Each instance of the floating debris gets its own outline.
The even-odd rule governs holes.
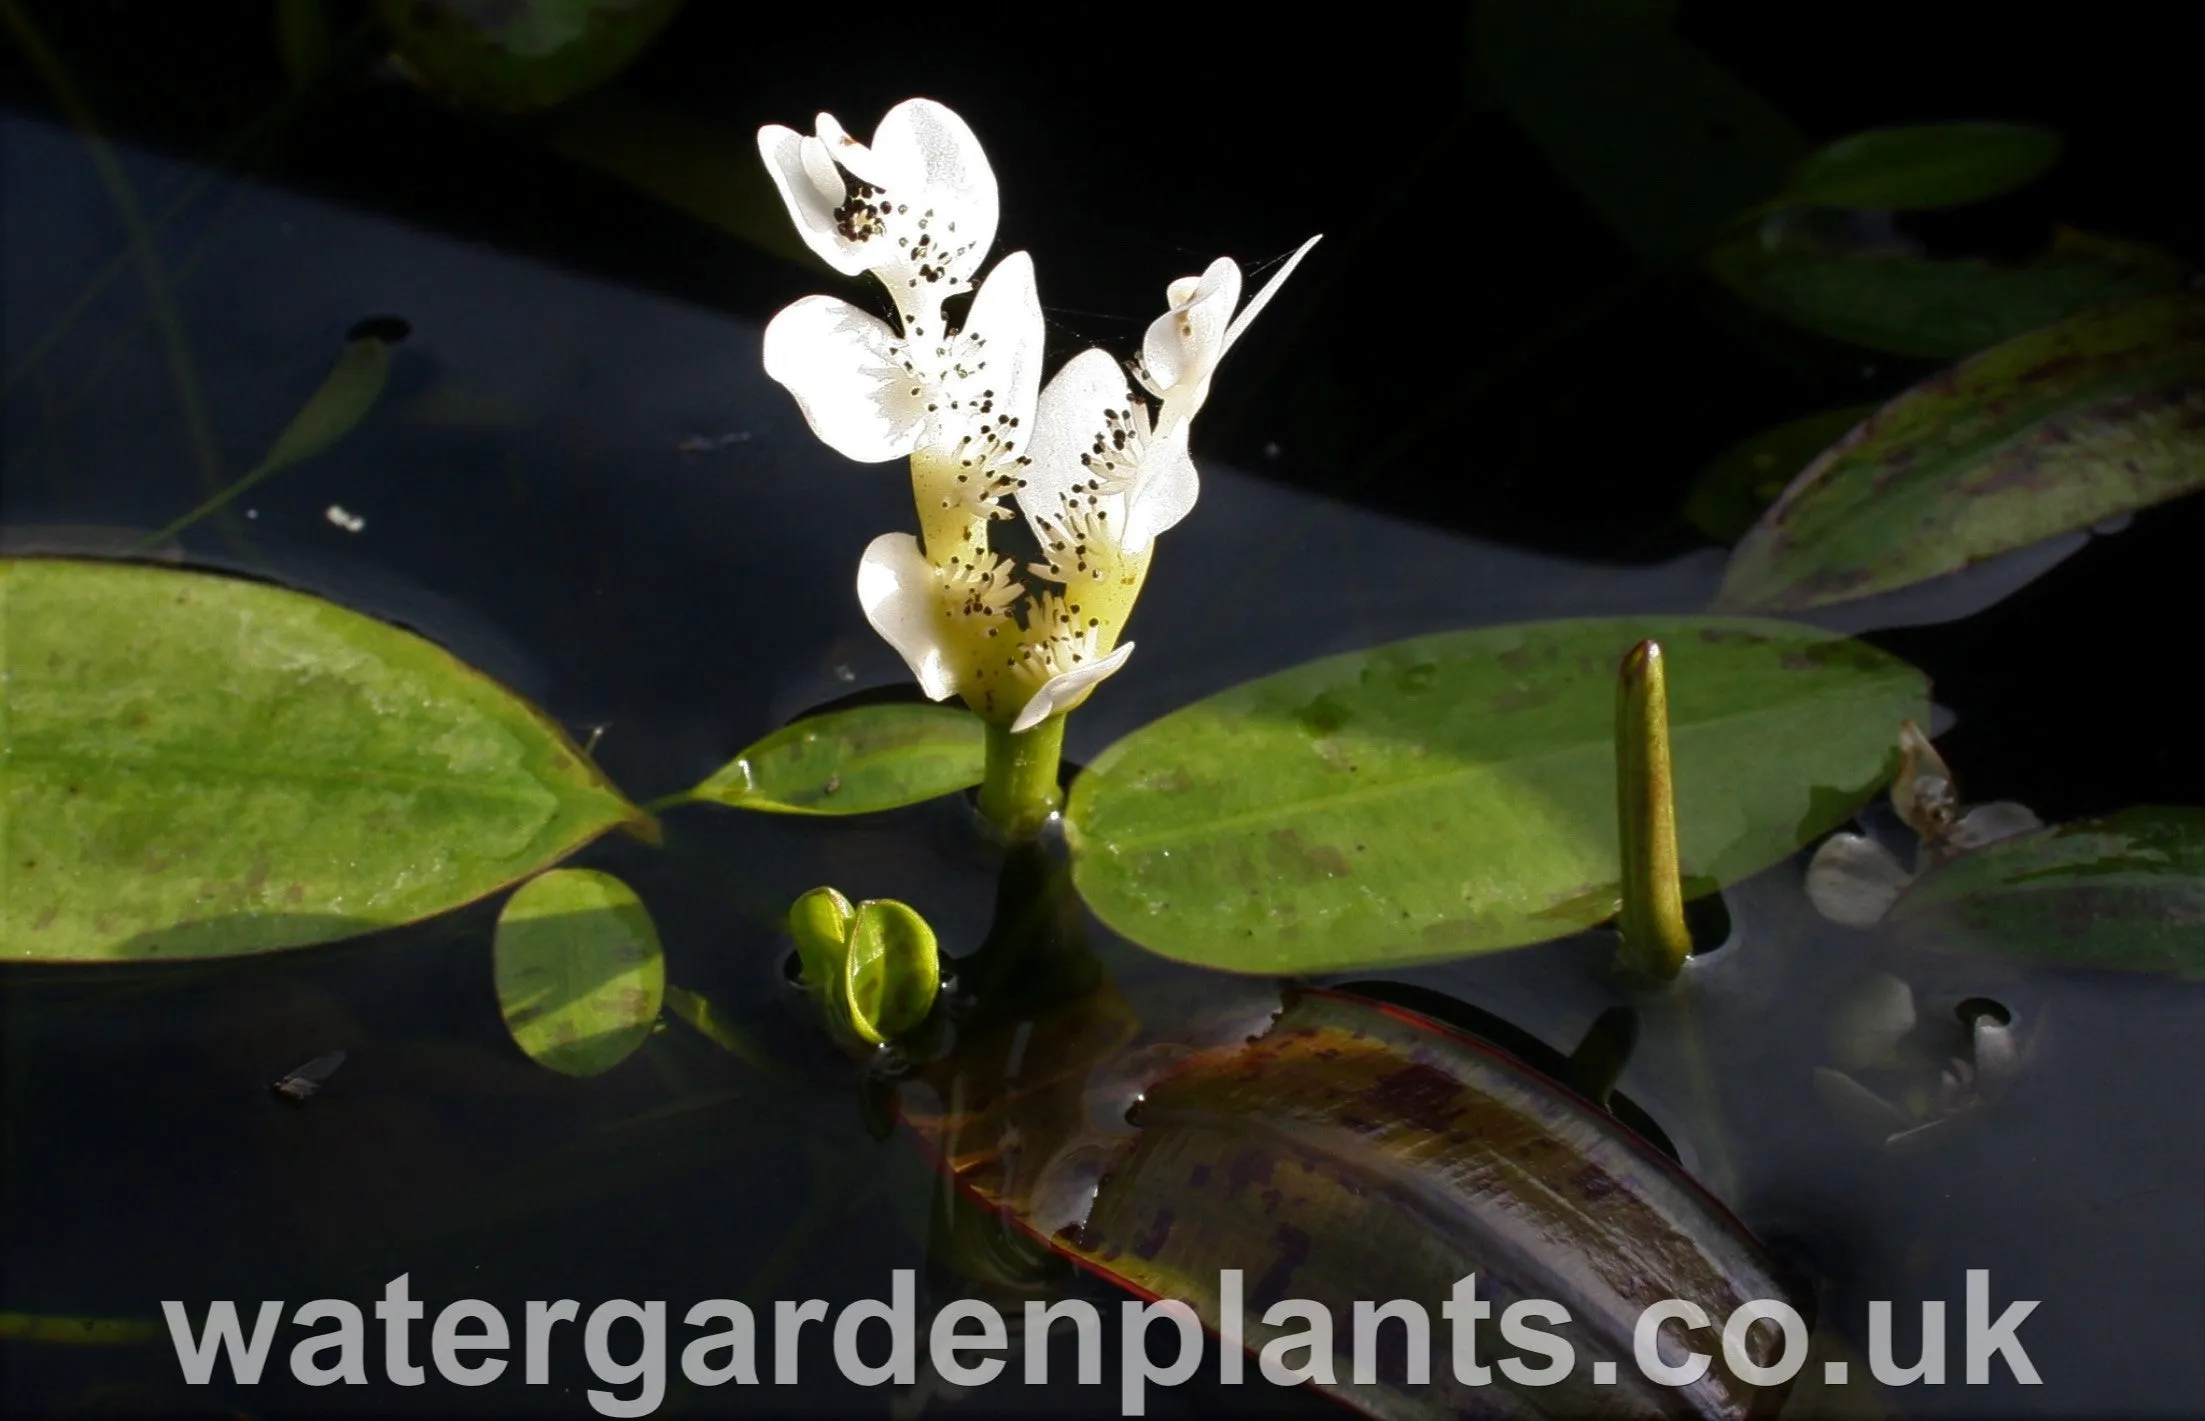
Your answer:
[[[748,442],[752,436],[749,431],[738,431],[715,436],[692,435],[678,441],[675,447],[678,453],[691,454],[716,452],[734,445]]]
[[[273,1083],[272,1090],[292,1101],[302,1102],[312,1097],[348,1057],[345,1051],[337,1050],[315,1058]]]
[[[1808,898],[1825,918],[1848,926],[1869,927],[1881,921],[1907,886],[1930,868],[1993,843],[2043,827],[2037,816],[2023,805],[2001,801],[1963,808],[1954,775],[1927,738],[1911,720],[1902,723],[1899,738],[1902,763],[1889,792],[1891,806],[1918,841],[1911,866],[1885,845],[1859,833],[1840,832],[1824,842],[1812,858],[1805,877]]]

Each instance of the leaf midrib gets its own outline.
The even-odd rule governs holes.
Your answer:
[[[1343,792],[1276,803],[1227,817],[1202,820],[1196,829],[1158,831],[1128,838],[1110,837],[1101,839],[1115,852],[1142,852],[1164,843],[1218,834],[1265,821],[1290,819],[1314,809],[1342,808],[1397,795],[1404,795],[1451,782],[1473,782],[1496,765],[1537,765],[1557,758],[1581,756],[1605,743],[1587,740],[1504,761],[1458,763],[1446,772],[1417,777],[1390,779]],[[1789,701],[1772,708],[1764,707],[1690,722],[1684,729],[1716,728],[1724,724],[1769,715],[1800,701]],[[1872,699],[1865,686],[1858,691],[1844,694],[1843,700]]]
[[[381,769],[339,767],[200,754],[165,754],[140,760],[39,748],[24,756],[21,746],[10,746],[8,755],[0,761],[0,781],[30,782],[33,777],[22,770],[26,763],[34,770],[46,766],[82,766],[100,775],[121,768],[136,772],[158,772],[172,767],[212,778],[226,778],[241,781],[284,779],[301,784],[352,783],[416,790],[434,790],[477,800],[537,804],[536,795],[461,776],[438,776]],[[550,794],[555,804],[563,807],[587,800],[543,779],[531,777],[530,786]],[[597,790],[593,797],[617,803],[614,797]]]

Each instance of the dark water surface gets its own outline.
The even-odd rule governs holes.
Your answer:
[[[331,452],[281,474],[182,540],[190,561],[278,579],[420,630],[551,711],[639,801],[688,786],[766,730],[821,701],[907,679],[858,611],[850,581],[865,542],[910,520],[901,466],[854,467],[817,443],[758,364],[759,318],[818,279],[721,245],[735,299],[715,307],[694,289],[701,259],[625,282],[303,193],[215,175],[158,233],[168,309],[126,268],[25,362],[130,239],[86,146],[66,127],[22,113],[0,120],[0,349],[15,379],[0,415],[10,551],[113,552],[203,497],[160,322],[184,332],[207,440],[229,477],[245,469],[321,380],[354,322],[388,314],[410,324],[379,411]],[[6,971],[0,1311],[150,1318],[162,1299],[373,1298],[399,1272],[426,1301],[539,1298],[692,1300],[886,1297],[891,1268],[919,1268],[934,1304],[963,1285],[925,1262],[930,1178],[902,1137],[871,1138],[851,1067],[826,1045],[782,977],[785,904],[817,882],[916,905],[957,952],[987,931],[996,860],[954,800],[850,824],[680,809],[663,853],[607,842],[582,856],[638,886],[665,936],[670,980],[720,1003],[757,1053],[745,1062],[676,1026],[608,1077],[575,1082],[530,1065],[499,1024],[488,950],[495,903],[375,939],[186,971]],[[1919,1301],[1947,1303],[1949,1383],[1882,1398],[1899,1415],[2196,1415],[2205,1401],[2205,986],[2190,981],[2006,968],[1917,955],[1815,917],[1794,860],[1728,894],[1735,941],[1694,965],[1690,992],[1641,1000],[1642,1040],[1620,1087],[1655,1114],[1695,1174],[1819,1291],[1823,1317],[1861,1362],[1870,1299],[1895,1303],[1901,1360],[1913,1357]],[[1511,465],[1466,431],[1384,489],[1205,462],[1203,503],[1166,541],[1136,627],[1139,656],[1070,723],[1073,761],[1187,700],[1304,659],[1422,632],[1554,616],[1699,611],[1720,583],[1723,552],[1665,531],[1638,541],[1611,516],[1571,554],[1547,512],[1508,529],[1472,497],[1415,519],[1417,492]],[[2188,558],[2205,519],[2178,505],[2060,561],[1845,616],[1933,674],[1970,799],[2021,798],[2050,820],[2141,802],[2200,803],[2205,767],[2169,664],[2195,654]],[[1927,1015],[1987,995],[2010,1010],[2031,1054],[2010,1094],[1913,1151],[1890,1153],[1852,1131],[1815,1092],[1836,1005],[1879,971],[1907,980]],[[262,1386],[183,1388],[169,1351],[0,1344],[0,1399],[11,1412],[586,1414],[587,1375],[570,1345],[547,1386],[307,1391],[285,1375],[288,1328]],[[1599,935],[1395,976],[1444,989],[1565,1050],[1619,997]],[[1218,220],[1200,204],[1170,223],[1110,212],[1166,252],[1123,288],[1075,278],[1056,336],[1128,341],[1161,282],[1215,247],[1255,260],[1285,249],[1303,228]],[[1963,1276],[1991,1269],[1994,1303],[2040,1301],[2021,1333],[2044,1385],[1960,1386]],[[802,1388],[669,1389],[664,1413],[879,1414],[891,1401],[841,1383],[815,1334]],[[1268,984],[1212,978],[1153,958],[1094,926],[1092,945],[1141,1013],[1262,1000]],[[1283,354],[1224,375],[1288,382],[1244,390],[1227,451],[1254,463],[1312,417],[1285,371],[1297,344],[1291,290],[1272,311]],[[1150,1397],[1156,1414],[1338,1414],[1316,1395],[1214,1385],[1211,1371]],[[926,1410],[1116,1415],[1116,1387],[1030,1389],[1009,1378]],[[115,157],[145,210],[163,211],[208,170],[125,143]],[[293,1108],[267,1088],[288,1069],[337,1046],[350,1057],[321,1097]],[[1733,438],[1794,413],[1769,376],[1750,407],[1690,413]],[[867,130],[878,76],[804,100]],[[1310,285],[1393,279],[1366,247],[1364,274],[1310,267]],[[1647,453],[1671,487],[1695,458]],[[1008,205],[1023,175],[995,154]]]

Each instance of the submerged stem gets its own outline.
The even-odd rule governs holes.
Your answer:
[[[1665,981],[1678,975],[1691,951],[1691,937],[1684,918],[1674,806],[1663,656],[1658,644],[1650,640],[1639,643],[1624,659],[1619,682],[1616,738],[1622,907],[1619,922],[1623,938],[1622,959],[1627,967]]]
[[[1024,733],[1012,733],[1007,726],[991,721],[986,726],[985,775],[978,802],[982,815],[1012,841],[1023,841],[1037,834],[1061,802],[1058,780],[1065,717],[1056,714]]]

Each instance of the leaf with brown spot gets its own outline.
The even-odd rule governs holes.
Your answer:
[[[1074,783],[1065,817],[1079,893],[1112,929],[1165,957],[1241,972],[1295,973],[1430,960],[1543,942],[1611,917],[1619,899],[1614,731],[1617,669],[1626,650],[1651,637],[1667,651],[1679,827],[1687,891],[1707,892],[1766,867],[1839,823],[1880,785],[1893,755],[1892,726],[1928,711],[1921,674],[1868,645],[1789,623],[1685,617],[1560,621],[1441,634],[1312,662],[1220,693],[1139,729],[1099,754]],[[1168,779],[1187,788],[1163,795],[1151,787]]]
[[[1910,885],[1893,908],[1887,923],[1904,941],[1933,949],[2045,965],[2119,969],[2205,976],[2205,809],[2141,807],[2019,835],[1945,862]]]
[[[304,593],[241,579],[135,564],[29,559],[0,561],[0,920],[0,959],[80,962],[225,957],[318,943],[416,921],[485,897],[552,865],[612,827],[650,824],[543,713],[425,639]]]
[[[1903,587],[2193,491],[2205,482],[2205,296],[2187,294],[2147,299],[2086,314],[2002,344],[1905,393],[1860,425],[1802,472],[1737,547],[1716,606],[1734,612],[1795,612]]]

